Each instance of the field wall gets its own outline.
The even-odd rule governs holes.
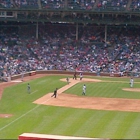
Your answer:
[[[28,72],[24,74],[24,77],[28,76],[32,76],[36,74],[53,74],[56,75],[54,74],[62,75],[60,74],[69,75],[73,75],[74,73],[74,71],[63,71],[51,70],[47,71],[41,70],[43,71],[34,71]],[[116,77],[120,77],[120,74],[116,73],[110,75],[109,73],[100,73],[100,76],[105,76]],[[90,76],[95,76],[98,75],[94,72],[83,72],[83,75]],[[12,75],[11,80],[14,80],[22,77],[21,76],[20,74],[18,75],[13,76]],[[78,76],[80,72],[77,72],[77,74]]]

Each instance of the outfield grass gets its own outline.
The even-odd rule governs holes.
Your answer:
[[[0,139],[10,139],[15,138],[17,139],[19,135],[26,132],[31,133],[36,133],[55,134],[60,135],[73,136],[92,137],[96,138],[129,139],[127,138],[136,139],[140,139],[140,122],[139,124],[140,113],[129,112],[109,111],[105,111],[82,109],[78,109],[62,107],[58,107],[42,105],[38,105],[31,103],[40,97],[41,97],[47,93],[52,92],[57,87],[59,88],[67,84],[66,83],[58,80],[61,78],[65,78],[65,76],[49,76],[30,81],[31,88],[32,94],[27,93],[27,82],[20,83],[16,85],[6,88],[2,97],[0,101],[0,114],[13,114],[12,118],[0,118]],[[118,78],[96,77],[90,77],[93,78],[100,79],[103,81],[99,83],[85,83],[87,86],[87,96],[105,97],[114,98],[133,98],[140,99],[140,93],[136,92],[128,92],[120,89],[129,87],[129,78]],[[66,93],[71,94],[76,94],[81,96],[83,82],[78,84],[67,90]],[[135,79],[134,87],[140,87],[140,79]]]

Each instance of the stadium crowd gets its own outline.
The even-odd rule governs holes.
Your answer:
[[[52,9],[62,9],[67,7],[68,8],[72,10],[73,9],[90,10],[94,9],[101,10],[109,9],[114,10],[124,10],[126,8],[130,10],[140,10],[140,0],[130,0],[132,1],[126,0],[0,0],[0,7],[5,8],[15,8],[13,7],[20,8],[35,8]]]
[[[55,25],[51,24],[46,25],[41,25],[39,28],[39,39],[36,39],[34,34],[28,36],[28,30],[23,29],[21,35],[18,30],[11,29],[13,28],[4,30],[0,32],[0,76],[11,76],[26,72],[34,70],[64,70],[75,71],[75,69],[79,71],[94,72],[120,73],[121,74],[127,71],[140,72],[140,51],[139,47],[140,43],[139,28],[131,27],[108,27],[107,36],[107,40],[105,43],[104,36],[105,27],[97,26],[98,27],[90,26],[79,26],[79,37],[76,41],[76,31],[74,25],[69,25],[57,24]]]

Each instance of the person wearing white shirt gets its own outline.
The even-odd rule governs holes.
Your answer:
[[[130,87],[133,87],[134,81],[134,79],[132,77],[130,80]]]
[[[82,95],[85,95],[86,93],[86,85],[84,83],[83,87],[83,91]]]

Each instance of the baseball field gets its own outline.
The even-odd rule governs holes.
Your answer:
[[[48,134],[52,135],[73,136],[96,138],[119,139],[140,139],[140,78],[134,78],[134,87],[130,89],[129,77],[122,78],[104,77],[96,77],[85,76],[81,82],[79,79],[73,80],[71,75],[70,77],[70,82],[71,83],[67,84],[66,79],[67,75],[47,75],[40,74],[28,77],[25,77],[23,82],[19,79],[4,83],[0,83],[0,139],[17,139],[20,134],[25,133],[29,133]],[[58,88],[58,94],[57,98],[50,98],[56,88]],[[84,83],[86,86],[86,96],[82,95],[82,89]],[[31,89],[30,95],[27,91],[27,84],[30,83]]]

